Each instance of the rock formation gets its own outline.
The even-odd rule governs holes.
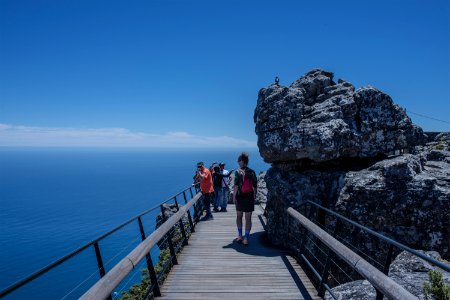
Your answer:
[[[390,96],[372,87],[364,87],[357,90],[351,83],[341,80],[334,82],[332,73],[316,69],[307,73],[287,87],[274,84],[260,90],[254,117],[260,153],[265,161],[272,164],[265,177],[268,189],[267,204],[269,238],[277,245],[290,246],[287,237],[288,219],[285,211],[288,206],[298,208],[308,200],[313,201],[339,212],[345,216],[414,248],[439,251],[446,259],[450,256],[450,154],[448,150],[450,143],[445,134],[426,136],[419,127],[415,126],[402,108],[394,104]],[[370,239],[348,236],[349,242],[363,249],[376,252]],[[436,144],[423,145],[431,140]]]
[[[254,117],[260,153],[266,162],[270,163],[298,161],[304,160],[318,163],[343,158],[372,158],[400,149],[411,150],[423,140],[422,130],[413,124],[403,109],[393,103],[392,99],[386,94],[370,86],[356,90],[352,84],[340,79],[337,84],[333,80],[333,74],[325,71],[316,69],[307,73],[288,87],[281,86],[274,84],[260,90]]]

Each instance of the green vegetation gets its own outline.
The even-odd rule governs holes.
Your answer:
[[[151,285],[148,269],[141,269],[141,283],[133,285],[128,291],[122,292],[121,300],[137,300],[144,299],[144,297]],[[167,242],[163,242],[159,247],[163,247],[160,253],[158,258],[158,262],[155,266],[155,271],[159,277],[158,284],[159,282],[160,287],[169,274],[172,264],[168,262],[171,260],[171,254]],[[175,245],[181,244],[183,239],[181,231],[177,226],[171,231],[173,239]],[[191,234],[189,224],[185,224],[184,226],[188,239]],[[168,268],[164,270],[164,265],[169,264]],[[153,299],[154,298],[151,293],[149,299]]]
[[[428,273],[430,278],[431,286],[429,282],[424,283],[423,288],[423,292],[426,300],[430,299],[430,295],[432,295],[434,299],[439,300],[450,300],[450,285],[445,284],[442,273],[438,271],[433,270]]]
[[[141,278],[141,283],[133,285],[128,291],[122,292],[122,298],[120,299],[126,300],[130,300],[143,299],[145,295],[150,287],[151,283],[149,276],[149,273],[147,269],[142,269],[141,272],[142,273]],[[155,266],[155,272],[160,275],[163,271],[164,266],[171,258],[170,251],[169,249],[165,249],[160,252],[158,263]],[[164,280],[169,272],[170,268],[163,274],[162,274],[159,283],[161,284]]]
[[[445,149],[445,145],[443,144],[436,144],[438,145],[434,145],[433,148],[435,150],[443,150]]]
[[[147,269],[143,269],[141,270],[142,274],[142,280],[140,284],[136,284],[131,287],[128,291],[122,292],[122,296],[121,299],[125,300],[129,300],[144,299],[144,297],[150,286],[150,280],[149,276],[148,271]]]

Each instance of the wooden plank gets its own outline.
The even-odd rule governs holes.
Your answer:
[[[199,223],[189,241],[189,245],[185,247],[178,258],[179,264],[172,269],[161,289],[162,295],[161,299],[231,299],[244,296],[245,300],[259,299],[321,299],[316,296],[317,292],[301,268],[296,264],[295,260],[287,255],[285,251],[271,246],[266,240],[263,227],[258,217],[263,212],[257,209],[252,216],[252,230],[248,247],[233,241],[236,236],[236,214],[234,205],[228,205],[228,213],[214,213],[214,220]]]

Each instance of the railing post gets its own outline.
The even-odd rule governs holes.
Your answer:
[[[188,241],[184,226],[182,219],[182,216],[179,221],[179,225],[180,229],[183,239],[182,245],[183,244],[185,247],[188,243]],[[179,207],[178,202],[176,197],[175,195],[174,199],[177,210],[178,211],[179,211]]]
[[[178,264],[177,260],[176,255],[172,241],[172,236],[171,232],[172,230],[171,228],[167,234],[167,237],[170,251],[172,259],[172,264],[174,265]],[[164,222],[166,222],[165,209],[162,203],[161,205],[161,210],[163,221]]]
[[[389,271],[389,268],[391,263],[393,251],[393,245],[391,244],[389,248],[385,263],[383,270],[384,275],[388,275]],[[379,290],[376,290],[376,300],[382,300],[384,296]]]
[[[187,212],[189,224],[190,225],[191,233],[194,232],[195,232],[195,230],[194,226],[190,212],[190,210],[187,211]],[[183,191],[183,195],[185,204],[187,204],[187,199],[185,191]]]
[[[301,253],[302,255],[303,253],[303,249],[305,245],[303,244],[307,243],[304,241],[306,240],[305,238],[308,233],[307,229],[306,228],[302,226],[304,230],[303,231],[302,237],[300,242],[299,253],[299,258]],[[307,205],[309,206],[308,217],[309,221],[311,219],[312,209],[312,205],[308,203]]]
[[[383,272],[385,275],[388,275],[393,253],[393,248],[395,247],[391,244],[389,248],[389,250],[386,259],[384,267]]]
[[[153,293],[155,297],[157,297],[161,296],[161,294],[157,278],[152,259],[150,254],[149,252],[146,256],[147,266],[149,273],[150,280],[153,286]],[[144,229],[142,222],[141,217],[138,217],[138,221],[142,240],[143,242],[146,238],[146,237]]]
[[[100,275],[100,277],[102,277],[106,274],[103,263],[100,250],[99,247],[98,242],[95,242],[94,245],[97,261]]]
[[[191,200],[194,196],[192,190],[192,185],[189,189],[191,196]]]
[[[332,254],[331,250],[327,247],[327,256],[326,261],[319,286],[318,296],[323,297],[324,297],[325,293],[325,284],[327,284],[328,280],[329,272],[331,265],[331,258],[330,258]],[[336,217],[335,229],[334,227],[333,233],[333,237],[335,236],[337,231],[340,224],[340,220]]]
[[[94,246],[94,247],[96,255],[98,265],[100,276],[100,277],[104,277],[106,273],[105,270],[103,263],[101,254],[100,249],[97,241],[96,243],[95,241]],[[110,300],[112,300],[112,296],[110,294],[108,298]]]

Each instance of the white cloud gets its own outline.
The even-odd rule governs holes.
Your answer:
[[[63,147],[152,147],[156,148],[169,147],[195,147],[234,148],[239,147],[249,148],[256,147],[256,142],[247,140],[239,139],[227,136],[216,136],[210,137],[193,135],[186,132],[169,132],[166,134],[154,134],[142,132],[133,132],[124,128],[65,128],[37,127],[6,124],[0,124],[0,146],[30,146]]]

